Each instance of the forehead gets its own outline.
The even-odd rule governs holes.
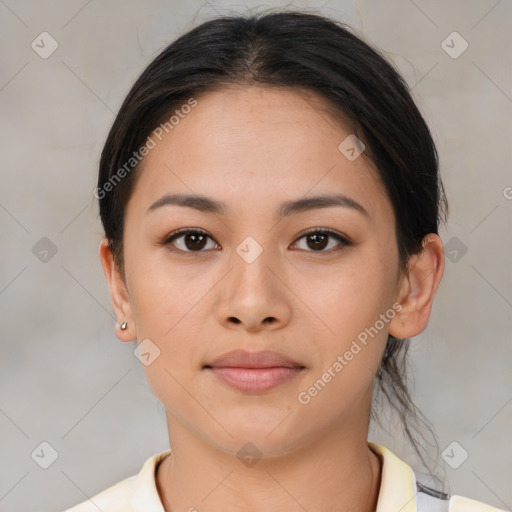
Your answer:
[[[255,207],[273,200],[290,200],[317,193],[340,192],[352,197],[363,205],[373,217],[390,214],[391,206],[379,177],[370,160],[363,155],[351,161],[339,149],[340,143],[352,134],[348,127],[329,113],[330,105],[323,99],[311,93],[284,88],[233,87],[196,96],[197,105],[185,114],[159,140],[155,138],[156,145],[143,160],[130,202],[147,207],[165,193],[174,192],[192,193],[220,197],[227,203],[250,203]]]

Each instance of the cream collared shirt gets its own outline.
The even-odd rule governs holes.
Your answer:
[[[417,482],[413,470],[386,447],[368,442],[373,450],[381,455],[383,463],[382,468],[381,483],[376,512],[506,512],[473,499],[455,495],[449,497],[433,491]],[[170,449],[148,458],[139,473],[123,480],[85,501],[64,512],[165,512],[157,490],[155,477],[157,465],[170,453]]]

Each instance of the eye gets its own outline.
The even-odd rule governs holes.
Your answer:
[[[345,247],[352,244],[348,238],[335,231],[328,228],[318,229],[320,228],[312,228],[303,232],[296,242],[305,239],[307,247],[313,250],[308,252],[333,252],[341,250]],[[207,249],[208,239],[214,242],[208,233],[199,229],[184,228],[173,232],[164,239],[159,245],[165,246],[169,245],[173,245],[177,251],[186,252],[206,252],[202,249]],[[329,239],[334,239],[339,242],[328,250],[324,250],[329,246]],[[214,248],[218,247],[218,244],[214,243]]]
[[[311,252],[333,252],[341,250],[345,247],[351,245],[352,243],[348,238],[335,231],[328,228],[318,229],[320,228],[313,228],[303,233],[297,240],[306,239],[306,246],[313,249]],[[329,238],[338,240],[338,244],[328,250],[324,250],[329,244]]]
[[[163,240],[160,245],[164,246],[172,244],[180,251],[187,252],[204,252],[203,250],[207,244],[207,239],[213,240],[205,231],[197,229],[182,228],[172,233]]]

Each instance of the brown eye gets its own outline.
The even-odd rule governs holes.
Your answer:
[[[307,242],[309,247],[316,250],[320,250],[324,249],[328,244],[328,239],[330,235],[319,233],[315,233],[317,234],[306,235]]]
[[[189,253],[196,253],[205,252],[210,239],[213,243],[213,247],[209,247],[210,249],[219,247],[210,236],[206,232],[201,230],[184,228],[171,233],[160,245],[165,246],[171,245],[174,250]],[[351,242],[344,236],[330,229],[320,229],[316,228],[302,234],[297,240],[306,240],[305,248],[300,248],[310,252],[318,252],[327,253],[340,250],[347,246],[351,245]],[[338,242],[333,245],[332,242]]]
[[[207,233],[201,230],[186,229],[182,229],[170,234],[163,242],[162,245],[173,245],[178,250],[185,252],[204,252],[203,250],[207,245],[208,239],[213,240]]]
[[[306,250],[310,252],[331,252],[343,249],[346,246],[350,245],[351,243],[347,238],[332,230],[328,229],[323,229],[321,230],[316,228],[303,234],[297,240],[306,239]],[[337,240],[338,244],[331,245],[329,250],[325,250],[329,245],[330,240]]]

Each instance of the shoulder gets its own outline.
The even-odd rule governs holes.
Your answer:
[[[113,510],[113,504],[116,504],[116,508],[130,510],[129,505],[130,496],[132,492],[134,480],[136,479],[136,474],[115,484],[83,502],[63,512],[98,512],[98,510],[105,512]]]
[[[505,511],[479,501],[458,495],[448,495],[430,488],[417,481],[417,493],[416,497],[417,507],[417,512],[505,512]]]
[[[450,499],[449,504],[449,512],[505,512],[504,509],[499,509],[485,503],[465,497],[456,495],[452,495]]]
[[[402,512],[505,512],[505,509],[499,509],[476,500],[456,495],[449,495],[429,487],[418,481],[414,472],[410,466],[398,457],[386,447],[375,443],[368,442],[369,447],[381,457],[382,467],[381,485],[378,499],[377,512],[387,512],[391,510],[398,510]]]
[[[170,454],[170,449],[163,452],[153,455],[147,459],[138,474],[126,478],[111,486],[90,498],[64,511],[65,512],[96,512],[100,511],[105,512],[165,512],[157,490],[155,476],[158,465],[166,456]]]

